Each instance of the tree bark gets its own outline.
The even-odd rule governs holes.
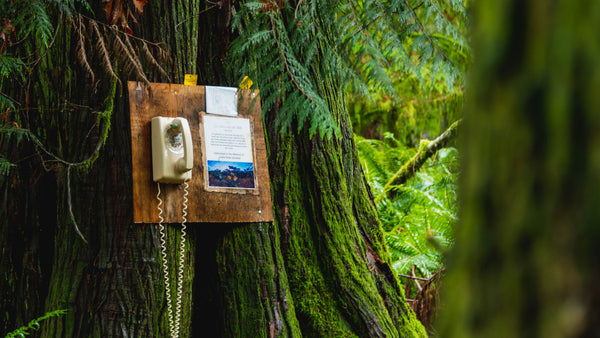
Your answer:
[[[39,230],[49,232],[43,239],[48,247],[42,255],[34,250],[22,253],[25,262],[44,275],[33,283],[26,280],[9,289],[18,294],[14,302],[17,316],[3,327],[3,331],[9,331],[48,311],[67,308],[67,315],[43,321],[40,335],[48,337],[128,336],[151,337],[168,337],[168,324],[164,288],[158,246],[158,232],[155,225],[132,225],[131,176],[131,156],[127,99],[121,87],[115,95],[108,75],[93,83],[76,61],[72,38],[75,34],[65,16],[55,15],[58,39],[31,74],[30,85],[21,98],[32,98],[26,103],[36,110],[15,113],[15,118],[22,127],[26,127],[39,136],[46,148],[69,162],[78,162],[93,152],[99,137],[94,124],[98,122],[98,111],[109,110],[111,127],[99,159],[89,168],[70,169],[70,179],[66,178],[68,168],[51,160],[44,163],[52,171],[41,176],[56,176],[54,184],[29,184],[26,191],[15,192],[24,202],[16,207],[15,218],[33,217],[36,221],[24,224],[36,238]],[[184,287],[187,296],[183,298],[180,336],[191,336],[192,281],[194,276],[195,230],[190,230],[185,260]],[[179,40],[195,36],[193,32],[184,36],[175,34],[159,39],[175,49],[173,78],[183,79],[181,72],[194,72],[195,64],[188,59],[190,52],[182,49],[182,42],[172,40],[176,35]],[[174,21],[162,27],[172,27],[188,18],[190,2],[164,2],[170,10],[154,12],[166,14]],[[175,226],[167,226],[171,276],[175,276],[176,250],[179,246],[179,232]],[[19,276],[14,265],[2,269],[11,275],[9,281],[19,281],[28,271]],[[73,210],[78,226],[89,244],[82,241],[74,230],[69,208]],[[42,171],[40,162],[19,165],[19,176],[29,174],[21,172],[29,167]],[[44,214],[45,220],[39,221],[35,211],[42,205],[55,209]],[[14,191],[17,186],[7,179],[4,191]],[[196,48],[197,44],[193,39],[185,39],[185,47]],[[3,232],[3,241],[14,242],[16,238],[7,236],[12,232]],[[43,50],[43,46],[34,43],[30,51]],[[192,28],[180,24],[180,29],[192,29],[198,24],[196,19]],[[101,65],[95,65],[96,74],[102,74]],[[23,207],[28,205],[34,212],[30,215]],[[51,199],[51,203],[42,202],[41,197]],[[39,293],[32,302],[27,299]],[[67,204],[70,193],[72,205]],[[47,227],[41,222],[48,222],[51,226]],[[39,306],[26,307],[31,303]],[[11,209],[2,209],[7,214]],[[19,304],[24,302],[25,310]]]
[[[201,335],[253,337],[258,336],[424,336],[425,332],[404,300],[403,290],[391,268],[376,212],[354,148],[352,131],[341,93],[333,88],[334,78],[321,83],[343,135],[339,138],[309,137],[308,131],[282,133],[274,125],[277,109],[266,113],[264,122],[269,156],[275,218],[275,223],[243,224],[189,224],[180,337]],[[156,224],[132,225],[131,174],[131,156],[126,95],[111,94],[114,85],[106,75],[93,85],[88,74],[74,62],[70,26],[63,24],[57,34],[59,39],[31,76],[32,87],[23,95],[33,98],[29,106],[56,109],[59,113],[38,115],[15,113],[15,117],[28,122],[27,127],[38,135],[46,146],[67,161],[76,162],[92,152],[100,136],[93,130],[99,111],[111,111],[110,130],[99,157],[89,169],[78,169],[51,162],[55,166],[37,183],[28,181],[40,167],[39,160],[20,165],[15,177],[0,178],[2,193],[21,196],[1,204],[2,241],[11,251],[11,256],[0,261],[3,275],[9,277],[9,290],[17,295],[9,307],[19,314],[2,323],[7,332],[46,311],[67,308],[68,314],[42,322],[41,335],[47,337],[130,336],[139,337],[168,337],[168,323],[160,260],[158,233]],[[224,70],[227,48],[218,37],[229,36],[230,3],[222,2],[216,15],[197,1],[154,1],[147,4],[140,30],[143,38],[168,44],[174,63],[170,73],[175,82],[181,82],[184,74],[198,72],[200,78],[212,85],[235,85],[234,80]],[[167,231],[171,276],[175,276],[176,254],[179,238],[177,226],[169,225]],[[31,240],[47,243],[35,251],[15,252],[16,243]],[[72,209],[78,226],[88,243],[83,242],[75,231],[69,212],[68,195],[72,197]],[[70,102],[91,107],[73,113],[65,108],[64,98]],[[37,272],[34,279],[23,279],[27,274],[25,266],[32,264]],[[147,74],[150,81],[166,81],[158,74]],[[27,294],[25,288],[39,285],[38,294]],[[56,197],[55,204],[42,201],[49,194]],[[11,145],[0,139],[4,155]],[[17,241],[18,232],[28,233]],[[12,222],[20,223],[10,232]],[[71,185],[66,185],[68,171]]]
[[[598,192],[600,185],[600,133],[599,102],[597,91],[600,85],[599,39],[590,39],[600,28],[600,5],[596,2],[553,1],[549,3],[513,1],[506,2],[484,1],[474,3],[474,49],[477,56],[469,88],[461,152],[463,167],[461,175],[461,218],[443,295],[445,312],[439,324],[439,335],[446,337],[594,337],[599,335],[600,267],[597,257],[597,244],[600,239],[600,196]]]
[[[303,334],[310,336],[423,336],[424,331],[405,302],[402,289],[389,264],[389,256],[386,250],[376,212],[355,151],[349,124],[345,120],[341,126],[345,136],[340,140],[323,140],[316,136],[310,139],[306,130],[300,134],[291,133],[283,135],[271,125],[269,136],[272,155],[270,159],[277,224],[281,230],[281,245],[291,289]]]

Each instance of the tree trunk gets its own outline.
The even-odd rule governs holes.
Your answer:
[[[52,172],[44,174],[30,174],[29,166],[40,173],[43,169],[38,161],[20,163],[17,173],[27,190],[20,190],[11,178],[4,180],[4,193],[22,197],[3,207],[2,212],[11,215],[2,228],[10,228],[12,219],[16,219],[20,231],[30,235],[17,242],[12,231],[2,232],[3,242],[12,243],[6,247],[14,257],[8,265],[3,261],[2,270],[11,284],[7,291],[18,295],[6,311],[17,315],[1,327],[3,332],[9,331],[48,311],[67,308],[67,315],[43,321],[40,335],[47,337],[111,337],[115,336],[168,337],[168,323],[156,225],[132,225],[131,176],[131,156],[127,97],[123,88],[115,88],[108,75],[91,84],[89,76],[75,59],[77,36],[65,16],[56,16],[57,40],[31,76],[29,91],[22,96],[32,98],[27,104],[34,109],[15,115],[15,120],[38,135],[46,148],[68,162],[77,162],[92,153],[101,136],[96,131],[93,123],[103,124],[98,118],[98,111],[109,112],[111,129],[99,157],[89,169],[48,161],[44,164]],[[184,337],[191,335],[192,280],[194,276],[195,230],[191,229],[188,238],[184,287],[187,296],[183,300],[180,335]],[[186,39],[185,46],[196,48],[197,42],[174,33],[161,39],[176,50],[172,54],[175,66],[171,77],[182,80],[184,72],[193,73],[196,65],[186,58],[190,53],[182,49],[182,41],[173,42],[173,38]],[[162,27],[175,27],[174,22],[186,22],[189,12],[198,12],[198,3],[195,10],[182,10],[180,3],[189,6],[189,1],[169,2],[162,5],[169,8],[154,13],[167,13],[172,22]],[[171,276],[175,276],[176,250],[179,246],[179,232],[176,226],[167,226]],[[19,246],[30,237],[34,250],[24,252],[10,249]],[[87,240],[87,245],[75,232],[69,208],[73,211],[78,227]],[[42,175],[41,184],[26,178]],[[43,46],[34,44],[29,50],[43,50]],[[97,75],[102,73],[102,67],[95,65]],[[44,241],[42,253],[37,241]],[[190,29],[184,25],[179,29]],[[34,273],[28,272],[28,265]]]
[[[475,53],[477,57],[471,78],[461,153],[463,158],[461,219],[443,296],[446,310],[439,324],[440,335],[446,337],[593,337],[599,336],[600,274],[597,244],[600,239],[600,196],[598,192],[600,185],[600,133],[599,103],[597,91],[600,86],[599,68],[600,42],[595,36],[600,29],[600,4],[592,1],[508,2],[483,1],[475,3]]]
[[[281,245],[291,290],[303,333],[309,336],[399,336],[406,337],[424,335],[422,328],[405,302],[402,289],[390,267],[389,261],[375,209],[354,148],[352,133],[345,114],[341,114],[341,125],[344,135],[342,139],[323,140],[317,136],[309,139],[307,129],[299,134],[292,133],[283,135],[270,124],[271,176],[273,187],[277,223],[281,233]]]
[[[343,135],[339,138],[309,137],[309,131],[281,133],[275,126],[276,109],[264,115],[275,217],[275,223],[243,224],[189,224],[180,337],[205,336],[425,336],[423,328],[405,302],[402,288],[392,270],[373,203],[360,166],[342,94],[333,90],[334,79],[321,84]],[[94,87],[84,69],[76,65],[72,28],[63,22],[55,44],[31,77],[30,106],[59,110],[52,114],[15,113],[15,120],[29,121],[27,127],[40,136],[43,144],[67,161],[76,162],[92,153],[100,135],[88,132],[97,120],[97,110],[110,112],[110,131],[98,158],[88,170],[48,161],[55,166],[42,175],[39,161],[27,161],[9,178],[0,177],[3,194],[18,196],[1,204],[1,240],[11,255],[0,262],[9,292],[17,294],[9,308],[18,314],[2,323],[6,332],[47,311],[68,308],[68,314],[42,322],[41,336],[51,337],[129,336],[138,337],[168,337],[168,323],[156,224],[132,225],[131,174],[128,104],[124,88],[121,97],[117,84],[104,75]],[[181,82],[184,74],[198,72],[203,84],[236,85],[230,74],[225,72],[231,10],[227,2],[219,7],[192,1],[150,1],[145,8],[140,35],[149,40],[167,42],[174,62],[171,73],[172,81]],[[168,234],[169,259],[174,273],[179,237],[178,225],[169,225]],[[92,107],[71,113],[64,101]],[[69,211],[70,207],[87,244],[77,235]],[[17,251],[18,242],[33,246],[32,250]],[[3,155],[12,145],[0,139]],[[57,197],[55,203],[40,200],[50,194]],[[162,77],[152,74],[151,81],[167,81]],[[34,285],[36,292],[26,293]],[[35,273],[26,272],[31,265]]]

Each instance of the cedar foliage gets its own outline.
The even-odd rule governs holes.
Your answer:
[[[462,75],[461,64],[451,59],[463,55],[468,46],[464,37],[449,19],[452,15],[467,17],[463,1],[453,1],[451,7],[435,0],[424,1],[415,8],[406,1],[384,1],[376,0],[354,1],[288,1],[281,6],[266,7],[265,1],[243,1],[232,25],[241,36],[233,42],[231,49],[232,57],[243,62],[236,64],[236,73],[239,78],[248,74],[261,90],[264,110],[268,110],[277,104],[278,114],[276,122],[283,131],[290,129],[293,121],[297,121],[296,129],[300,130],[307,122],[311,135],[318,131],[319,135],[340,137],[340,131],[330,111],[327,91],[320,85],[329,78],[336,79],[335,87],[326,89],[343,92],[350,87],[354,93],[368,95],[380,90],[393,97],[398,97],[398,92],[394,85],[393,73],[408,72],[423,82],[421,66],[429,63],[434,77],[437,71],[443,71],[450,86]],[[416,10],[427,11],[424,20],[417,15]],[[454,40],[453,44],[448,43],[449,37]]]

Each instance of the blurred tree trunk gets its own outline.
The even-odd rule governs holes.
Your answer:
[[[597,244],[600,239],[600,132],[600,97],[597,92],[600,87],[600,41],[597,36],[600,29],[600,3],[592,1],[575,2],[562,0],[553,2],[483,1],[474,3],[475,26],[473,30],[476,60],[471,78],[462,149],[463,162],[462,183],[462,214],[443,298],[445,311],[439,324],[440,337],[599,337],[600,273]]]
[[[30,97],[29,107],[44,108],[45,113],[11,112],[11,118],[39,135],[46,147],[68,161],[77,162],[93,151],[99,136],[94,128],[99,111],[111,111],[110,130],[99,157],[89,169],[74,168],[46,159],[49,171],[43,172],[38,156],[19,164],[10,177],[0,177],[3,195],[17,196],[0,204],[1,241],[12,255],[0,261],[3,275],[10,277],[5,295],[13,298],[5,312],[15,311],[0,329],[8,331],[47,311],[68,308],[68,314],[42,322],[42,337],[165,337],[169,335],[156,225],[132,225],[131,157],[127,95],[97,66],[96,84],[75,60],[74,30],[63,21],[53,47],[31,75],[31,84],[21,98]],[[424,330],[404,300],[403,290],[391,268],[376,212],[357,157],[350,124],[341,93],[329,89],[332,108],[343,134],[341,139],[310,138],[307,131],[283,134],[273,126],[277,110],[266,113],[265,125],[276,222],[272,224],[189,224],[186,260],[181,336],[389,336],[425,336]],[[203,84],[237,85],[225,69],[231,10],[227,1],[218,6],[195,1],[149,1],[140,22],[141,38],[167,43],[172,58],[171,77],[178,84],[186,73],[198,73]],[[177,226],[168,226],[170,264],[175,267],[175,253],[179,238]],[[77,223],[88,244],[77,235],[68,210],[69,194]],[[2,154],[10,153],[10,141],[0,140]],[[21,144],[22,153],[35,154],[37,149]],[[335,88],[335,79],[327,79],[323,89]],[[165,82],[165,78],[151,73],[150,81]],[[35,249],[16,250],[25,243]]]

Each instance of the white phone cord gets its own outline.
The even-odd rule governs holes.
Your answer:
[[[183,290],[183,277],[185,245],[186,227],[185,223],[187,222],[188,183],[184,181],[184,199],[183,203],[181,240],[179,266],[177,285],[177,290],[176,307],[175,320],[173,317],[173,312],[170,294],[171,294],[170,287],[167,256],[166,237],[164,223],[163,210],[161,206],[163,202],[160,196],[160,183],[157,183],[158,188],[157,199],[159,201],[158,208],[159,226],[162,258],[165,288],[165,292],[167,300],[168,316],[170,332],[172,338],[176,338],[179,336],[180,324],[181,303]]]
[[[184,268],[185,249],[187,213],[188,191],[189,186],[186,180],[184,183],[184,193],[183,200],[181,237],[180,246],[180,257],[179,261],[178,282],[177,294],[176,307],[176,332],[178,338],[180,326],[180,318],[182,303]]]

